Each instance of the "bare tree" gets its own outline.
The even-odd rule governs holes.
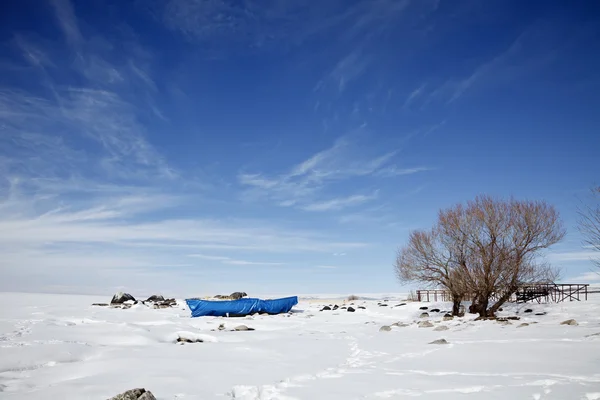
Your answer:
[[[584,243],[588,246],[597,251],[600,252],[600,186],[592,188],[592,202],[579,208],[578,212],[580,217],[579,222],[579,229],[584,238]],[[600,255],[592,262],[600,269]]]
[[[445,239],[439,225],[430,231],[415,231],[410,234],[408,244],[399,250],[395,265],[396,275],[401,282],[418,282],[428,287],[444,287],[450,292],[453,303],[453,315],[459,315],[460,305],[466,294],[466,289],[456,273],[460,256],[460,246]]]
[[[493,316],[500,306],[512,296],[521,284],[547,282],[555,279],[558,273],[548,265],[538,262],[539,252],[563,239],[565,233],[556,210],[544,202],[496,200],[488,196],[481,196],[463,206],[459,205],[440,212],[437,224],[430,232],[419,231],[411,233],[408,244],[400,250],[396,263],[397,276],[402,281],[416,281],[424,284],[444,286],[451,292],[456,313],[461,301],[468,295],[473,301],[471,310],[483,317]]]

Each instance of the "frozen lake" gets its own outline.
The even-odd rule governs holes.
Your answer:
[[[401,299],[354,301],[354,314],[345,310],[319,311],[324,305],[337,304],[343,307],[343,300],[302,299],[291,314],[240,318],[192,318],[184,302],[180,301],[178,307],[158,310],[138,304],[127,310],[90,306],[95,302],[107,302],[111,297],[35,294],[0,293],[0,399],[105,399],[131,388],[143,387],[153,392],[157,399],[394,399],[413,397],[427,399],[600,399],[600,295],[590,295],[589,301],[542,305],[508,305],[500,315],[518,315],[521,319],[507,324],[491,321],[473,321],[473,315],[442,322],[443,314],[429,310],[436,308],[446,310],[450,308],[446,303],[410,303],[400,307]],[[204,343],[175,343],[178,336],[202,338]],[[242,324],[256,330],[240,332],[228,330]],[[562,321],[573,318],[578,326],[560,325]],[[417,322],[429,320],[434,327],[419,327]],[[429,343],[443,338],[450,343],[443,346]],[[421,318],[422,306],[428,307],[429,318]],[[390,331],[379,331],[384,324],[392,327]],[[391,326],[398,321],[409,326]],[[226,329],[219,332],[219,324],[224,324]]]

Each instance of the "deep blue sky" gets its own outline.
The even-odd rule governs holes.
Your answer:
[[[0,18],[0,290],[103,292],[123,287],[134,292],[211,293],[244,290],[250,293],[379,292],[400,291],[392,267],[396,251],[412,229],[431,227],[439,209],[485,194],[545,200],[557,206],[570,233],[546,257],[563,268],[564,280],[592,281],[590,250],[582,247],[576,227],[576,208],[592,185],[600,183],[600,3],[593,1],[451,1],[437,0],[223,1],[213,0],[119,1],[24,0],[3,2]]]

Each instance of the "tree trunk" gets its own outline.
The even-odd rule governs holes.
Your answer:
[[[453,304],[452,315],[455,316],[459,316],[460,312],[460,309],[462,298],[458,296],[453,296]]]
[[[489,316],[488,309],[489,300],[486,296],[482,296],[477,298],[474,302],[471,307],[473,313],[478,313],[481,318],[486,318]]]
[[[518,287],[514,287],[513,289],[509,290],[496,301],[496,302],[490,309],[488,313],[488,316],[494,316],[495,314],[498,310],[505,302],[509,300],[512,295],[516,291]]]

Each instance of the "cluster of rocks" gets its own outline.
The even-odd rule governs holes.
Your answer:
[[[144,305],[151,306],[156,309],[173,307],[177,306],[177,302],[174,298],[166,299],[161,295],[153,295],[145,300],[136,300],[131,294],[120,292],[114,295],[110,303],[93,303],[92,306],[109,306],[112,308],[128,309],[132,306],[140,303]]]
[[[132,389],[113,397],[107,400],[156,400],[155,396],[149,391],[143,388],[135,388],[137,389]]]
[[[348,312],[354,312],[357,310],[351,305],[355,305],[352,302],[350,306],[343,306],[333,305],[325,306],[319,311],[334,311],[339,309],[341,310],[345,310]],[[366,309],[366,307],[362,306],[357,306],[357,309]]]
[[[240,325],[235,327],[231,329],[227,329],[224,323],[223,323],[219,325],[219,326],[216,330],[221,331],[229,330],[230,331],[253,331],[256,329],[247,326],[245,325]],[[211,331],[215,331],[213,328]]]
[[[229,295],[215,295],[214,297],[215,299],[228,300],[238,300],[240,299],[248,296],[247,293],[243,292],[234,292]]]

